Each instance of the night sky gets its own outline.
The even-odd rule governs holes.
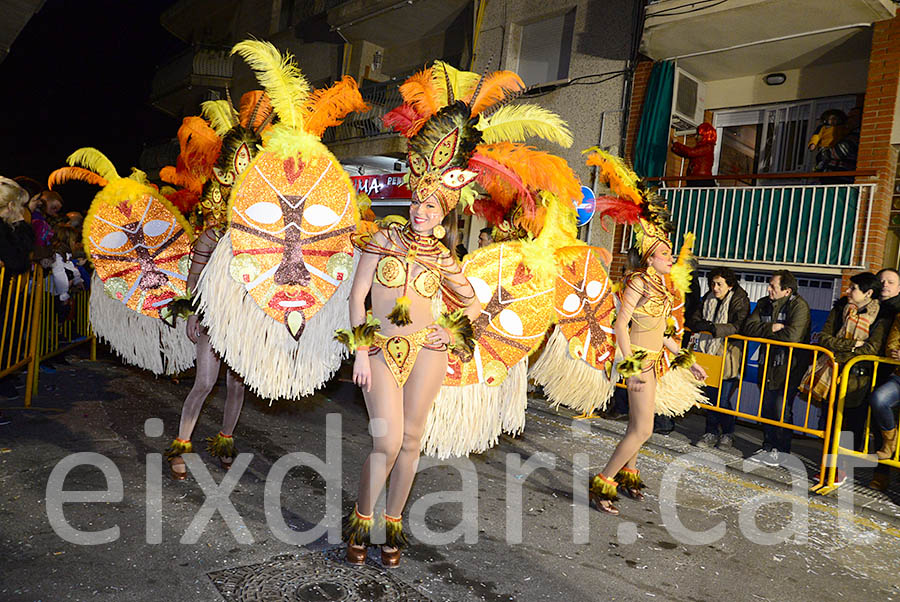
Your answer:
[[[142,148],[175,137],[179,122],[149,105],[150,86],[156,67],[185,48],[186,44],[163,29],[158,17],[174,0],[133,1],[111,0],[47,0],[40,12],[34,15],[14,42],[10,53],[0,65],[0,77],[3,92],[0,96],[0,136],[4,144],[0,156],[0,175],[10,177],[26,175],[44,182],[52,170],[65,165],[65,157],[81,146],[95,146],[110,158],[121,175],[127,175],[137,164]],[[84,209],[97,189],[88,185],[67,184],[62,190],[68,209]]]

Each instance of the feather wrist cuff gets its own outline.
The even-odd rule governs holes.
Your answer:
[[[688,369],[695,364],[695,358],[693,352],[689,349],[681,349],[679,352],[671,362],[671,368],[681,368]]]
[[[443,313],[436,321],[437,325],[447,330],[450,336],[450,340],[448,344],[450,349],[458,349],[470,354],[474,352],[475,346],[475,338],[471,320],[460,309],[450,313]]]
[[[186,292],[184,295],[174,298],[167,304],[159,310],[159,315],[161,320],[170,327],[174,327],[178,318],[186,319],[196,312],[195,302],[190,292]]]
[[[334,339],[347,347],[351,353],[355,353],[359,348],[367,348],[373,344],[375,333],[380,330],[380,322],[370,314],[367,314],[365,322],[349,329],[340,329],[336,330]]]
[[[617,372],[624,378],[629,378],[641,373],[643,369],[643,362],[647,355],[646,351],[639,350],[624,359],[616,365]]]
[[[359,513],[356,505],[353,511],[344,519],[342,527],[342,539],[350,545],[361,546],[367,546],[371,544],[370,537],[371,530],[374,523],[372,515],[366,516]]]
[[[408,539],[403,530],[402,517],[392,517],[386,514],[384,515],[385,525],[385,537],[386,535],[385,546],[402,549],[408,546]]]
[[[618,500],[617,490],[618,484],[614,479],[610,479],[599,473],[591,479],[589,490],[591,494],[603,500],[614,501]]]

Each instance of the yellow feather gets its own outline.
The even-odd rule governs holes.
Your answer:
[[[274,110],[282,122],[297,129],[303,128],[303,115],[302,108],[310,92],[310,85],[295,63],[291,54],[287,52],[282,56],[276,47],[270,43],[257,40],[245,40],[235,45],[232,50],[232,54],[239,54],[256,73],[259,82],[267,92]]]
[[[550,286],[559,269],[555,252],[561,248],[581,244],[577,237],[577,227],[575,223],[575,210],[567,203],[563,203],[552,193],[541,191],[541,202],[547,209],[543,227],[537,238],[531,241],[522,241],[523,262],[535,277],[539,286]]]
[[[201,114],[203,118],[207,120],[218,135],[223,138],[233,126],[239,124],[233,108],[227,100],[217,100],[215,101],[206,101],[201,104]]]
[[[77,150],[67,158],[67,163],[71,166],[79,166],[87,169],[95,173],[110,182],[114,181],[120,178],[114,166],[110,160],[97,149],[89,147],[84,147]]]
[[[526,104],[503,106],[486,119],[481,119],[476,127],[482,131],[486,143],[494,143],[505,141],[524,142],[529,136],[536,136],[555,143],[567,148],[573,144],[573,138],[566,122],[556,114],[536,105]]]
[[[266,131],[263,135],[265,151],[274,153],[282,159],[294,158],[300,155],[303,161],[308,163],[312,161],[314,157],[330,156],[330,152],[318,137],[303,130],[294,129],[283,123],[277,123]]]
[[[672,268],[670,275],[671,280],[678,290],[683,294],[689,293],[692,280],[692,269],[690,261],[693,258],[692,249],[695,238],[694,233],[686,233],[684,236],[684,241],[679,253],[676,264]]]
[[[435,61],[431,71],[433,85],[438,94],[439,99],[442,105],[448,104],[448,96],[446,88],[446,82],[448,78],[453,91],[455,99],[460,99],[465,96],[470,95],[474,89],[480,77],[477,73],[459,70],[442,61]]]

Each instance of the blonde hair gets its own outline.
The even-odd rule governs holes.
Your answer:
[[[29,198],[28,192],[13,180],[0,176],[0,218],[11,224],[24,220],[23,210]]]

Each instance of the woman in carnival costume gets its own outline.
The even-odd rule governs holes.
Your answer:
[[[676,264],[668,234],[673,230],[663,200],[643,188],[637,177],[620,159],[597,149],[593,149],[587,164],[600,166],[601,174],[619,198],[606,197],[599,205],[601,215],[611,215],[615,220],[633,224],[635,232],[635,246],[629,250],[628,271],[618,295],[618,309],[613,326],[618,349],[623,358],[615,367],[626,381],[629,399],[629,423],[624,436],[603,470],[590,480],[590,498],[600,511],[618,515],[618,510],[613,504],[620,486],[632,499],[643,500],[643,483],[636,465],[638,452],[652,433],[654,415],[658,413],[669,416],[681,415],[697,403],[706,402],[700,387],[706,375],[689,350],[680,348],[685,294],[689,289],[691,276],[689,257],[694,236],[687,234]]]
[[[159,174],[162,180],[181,187],[166,195],[186,215],[200,232],[193,243],[190,268],[187,279],[188,295],[183,298],[182,306],[187,305],[196,289],[199,278],[227,227],[227,202],[232,185],[253,158],[261,141],[260,133],[271,121],[274,115],[267,97],[261,90],[245,93],[241,100],[240,113],[236,113],[229,101],[207,101],[202,104],[202,117],[186,117],[178,133],[181,150],[176,166],[164,167]],[[193,385],[184,402],[177,436],[166,451],[172,478],[183,481],[188,474],[181,454],[193,452],[191,437],[204,404],[218,378],[221,360],[212,347],[206,329],[201,326],[199,316],[186,308],[189,314],[186,321],[186,334],[196,347],[196,373]],[[230,468],[236,454],[233,434],[243,406],[244,386],[242,378],[226,365],[226,398],[221,429],[216,436],[207,439],[207,451],[219,460],[224,469]]]
[[[406,102],[386,115],[384,121],[407,137],[412,199],[409,224],[388,227],[353,240],[363,253],[350,298],[352,329],[337,332],[355,354],[354,380],[362,389],[373,426],[373,450],[363,467],[356,506],[343,525],[349,563],[363,564],[374,523],[374,506],[388,477],[390,482],[385,511],[386,544],[381,548],[384,566],[398,565],[402,548],[407,542],[400,518],[411,489],[421,450],[442,457],[482,451],[496,442],[501,429],[521,430],[518,420],[503,421],[503,405],[480,396],[490,388],[504,396],[507,369],[518,363],[536,343],[509,340],[492,330],[499,313],[502,324],[518,323],[517,336],[524,333],[514,306],[518,293],[525,297],[554,277],[553,249],[574,239],[574,214],[561,206],[580,193],[576,178],[563,160],[511,141],[534,135],[572,144],[564,123],[556,116],[538,107],[507,105],[525,87],[518,75],[504,70],[485,76],[460,71],[440,62],[411,77],[399,88]],[[502,245],[487,247],[468,256],[466,263],[483,278],[473,276],[458,265],[450,249],[454,247],[457,206],[498,221],[513,217],[529,231],[529,241],[508,242],[504,261]],[[550,323],[550,303],[546,309],[520,320],[538,329],[538,340]],[[481,361],[475,341],[481,335],[496,349]],[[461,366],[479,365],[477,378],[470,385]],[[366,315],[363,303],[368,292],[372,299],[372,314]],[[499,354],[509,346],[515,358]],[[497,261],[505,262],[506,274],[496,267]],[[499,289],[502,302],[493,303]],[[454,435],[464,432],[464,441]]]

